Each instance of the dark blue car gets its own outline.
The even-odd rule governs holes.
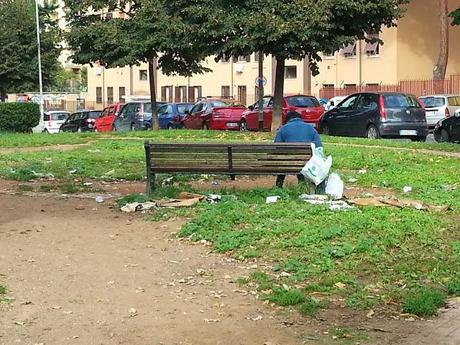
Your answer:
[[[191,108],[194,104],[184,103],[170,103],[163,105],[159,108],[158,112],[159,124],[160,129],[177,129],[183,127],[182,121],[185,115],[185,112]]]

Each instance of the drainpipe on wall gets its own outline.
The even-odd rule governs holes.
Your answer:
[[[105,86],[105,66],[102,66],[102,108],[105,108],[106,97]],[[99,109],[94,109],[97,110]]]
[[[360,88],[362,85],[362,42],[360,39],[358,42],[358,48],[359,53],[358,55],[359,67],[358,84]]]
[[[129,91],[129,95],[132,96],[133,94],[133,68],[134,67],[130,66],[130,80]]]
[[[230,94],[231,98],[234,99],[234,66],[233,57],[230,58],[231,76],[231,81]]]

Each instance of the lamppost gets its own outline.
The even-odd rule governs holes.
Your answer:
[[[39,98],[40,116],[40,120],[39,125],[42,125],[44,121],[44,116],[43,95],[42,75],[41,56],[40,31],[39,18],[39,9],[38,0],[35,0],[36,20],[37,43],[38,49],[38,56],[39,78],[39,94],[40,94]]]

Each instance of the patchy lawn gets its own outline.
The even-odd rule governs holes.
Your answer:
[[[443,156],[436,154],[417,153],[417,149],[439,151],[460,152],[460,146],[455,144],[434,144],[343,138],[324,138],[326,151],[334,157],[333,170],[340,173],[345,182],[352,178],[355,186],[385,188],[400,196],[404,186],[411,186],[413,191],[403,197],[438,205],[450,205],[452,210],[445,213],[432,213],[409,209],[364,207],[348,212],[331,212],[326,207],[310,205],[298,199],[304,187],[293,187],[282,190],[256,187],[249,191],[222,190],[223,200],[216,204],[201,204],[190,210],[161,210],[149,217],[153,220],[166,219],[172,216],[184,216],[192,218],[180,231],[180,235],[195,241],[204,240],[212,242],[215,251],[229,254],[241,260],[258,260],[270,263],[271,268],[241,279],[241,284],[256,285],[261,298],[280,305],[293,306],[303,314],[311,315],[338,302],[351,309],[373,310],[378,313],[391,314],[403,311],[423,316],[435,313],[448,294],[455,295],[460,294],[460,226],[458,221],[460,212],[459,158]],[[272,141],[271,133],[239,133],[192,131],[163,131],[159,132],[145,132],[50,136],[46,135],[10,137],[9,147],[27,147],[74,143],[90,143],[70,151],[45,151],[0,153],[0,176],[12,179],[26,181],[51,174],[70,187],[75,179],[113,180],[117,179],[140,180],[144,178],[144,157],[142,141],[146,139],[158,142],[225,141]],[[184,190],[194,191],[187,182],[193,177],[183,176],[175,187],[159,188],[156,197],[171,197]],[[265,198],[271,195],[281,195],[281,201],[275,204],[265,204]],[[411,148],[415,151],[386,150],[381,146]]]

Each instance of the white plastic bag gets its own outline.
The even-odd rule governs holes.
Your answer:
[[[344,184],[339,175],[335,173],[332,173],[328,178],[325,191],[327,195],[328,195],[332,198],[337,200],[342,199],[344,190]]]
[[[317,148],[313,142],[311,145],[312,149],[312,156],[301,171],[301,174],[305,176],[309,180],[317,185],[321,184],[327,177],[330,169],[332,165],[332,156],[325,157],[323,151],[322,147]]]

